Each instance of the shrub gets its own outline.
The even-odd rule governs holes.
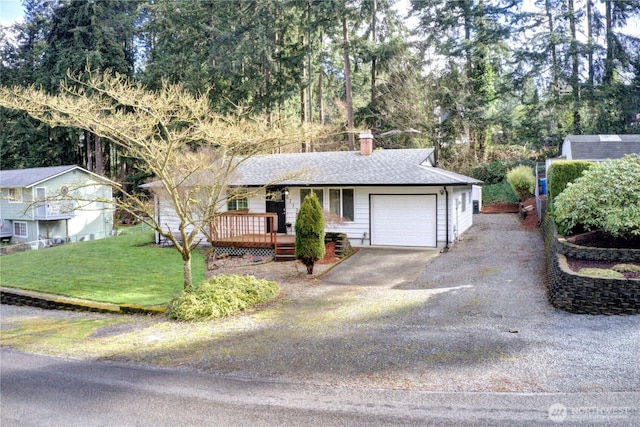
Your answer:
[[[593,268],[582,268],[577,272],[580,274],[594,277],[605,278],[626,278],[623,274],[618,272],[611,269]]]
[[[510,203],[518,203],[518,196],[514,193],[512,188],[506,180],[504,180],[497,184],[483,185],[482,190],[482,199],[484,205],[488,205],[500,203],[508,204]]]
[[[323,212],[318,199],[316,195],[312,192],[304,199],[297,217],[295,226],[296,234],[295,238],[296,250],[296,258],[300,260],[307,268],[307,273],[312,274],[315,261],[324,257],[325,253],[324,239],[325,235],[324,227],[325,225]]]
[[[569,183],[573,182],[583,174],[583,172],[589,169],[596,164],[592,162],[582,161],[555,161],[549,168],[547,178],[547,209],[549,212],[553,212],[553,205],[555,197],[562,193]]]
[[[521,201],[524,201],[532,196],[535,188],[535,176],[532,168],[527,166],[522,165],[510,170],[507,174],[507,181]]]
[[[168,317],[174,319],[188,321],[201,321],[225,317],[258,304],[271,298],[279,293],[279,285],[275,282],[256,278],[252,276],[230,275],[216,275],[196,286],[182,292],[172,300],[168,307]]]
[[[640,155],[631,155],[620,159],[607,161],[585,171],[581,177],[570,183],[564,191],[555,197],[554,208],[554,218],[560,234],[568,235],[576,231],[602,230],[615,237],[628,238],[640,235]]]
[[[482,180],[486,184],[497,184],[503,181],[507,172],[507,168],[504,163],[500,160],[496,160],[489,163],[482,164],[473,168],[471,172],[471,176],[477,179]]]

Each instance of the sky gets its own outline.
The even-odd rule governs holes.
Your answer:
[[[4,26],[9,25],[17,21],[21,21],[23,17],[23,9],[21,0],[0,0],[0,25]]]
[[[0,0],[0,25],[5,26],[9,25],[17,21],[21,21],[23,18],[23,13],[22,0]],[[626,30],[630,34],[640,36],[640,19],[636,19],[629,23]],[[402,0],[397,8],[408,8],[408,0]],[[529,8],[527,6],[532,4],[532,0],[525,0],[524,3],[525,8]]]

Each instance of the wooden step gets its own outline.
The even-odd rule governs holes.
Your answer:
[[[276,262],[293,261],[296,259],[295,252],[295,243],[282,243],[277,246],[275,253],[275,257],[274,258]]]

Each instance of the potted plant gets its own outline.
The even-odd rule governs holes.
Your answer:
[[[291,222],[287,222],[285,223],[286,229],[287,234],[291,234],[292,230],[292,224]]]

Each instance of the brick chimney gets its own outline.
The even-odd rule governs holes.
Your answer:
[[[360,154],[363,156],[367,156],[371,154],[373,150],[373,136],[370,130],[366,130],[359,133],[360,147]]]

